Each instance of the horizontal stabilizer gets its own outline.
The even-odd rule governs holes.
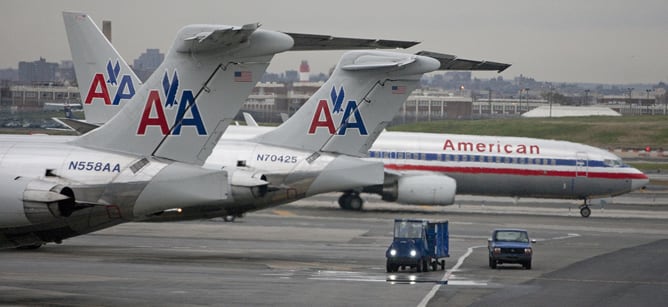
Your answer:
[[[462,70],[466,71],[470,70],[485,71],[494,71],[501,72],[512,65],[508,64],[488,61],[481,61],[461,59],[453,55],[444,54],[426,51],[421,51],[415,54],[435,58],[441,63],[439,70]]]
[[[230,26],[223,26],[212,31],[203,31],[194,33],[190,36],[184,39],[181,43],[177,45],[176,51],[184,53],[193,53],[208,52],[223,49],[231,49],[237,46],[248,42],[249,37],[259,28],[260,24],[258,22],[253,24],[247,24],[240,27]]]
[[[419,43],[420,42],[408,41],[372,39],[349,38],[343,37],[337,37],[326,35],[321,35],[297,33],[285,33],[293,38],[294,42],[294,45],[291,50],[295,51],[318,50],[333,50],[368,49],[391,49],[400,48],[404,49],[409,48]]]
[[[51,118],[55,121],[75,131],[80,134],[84,134],[100,126],[93,124],[74,119],[66,118]]]

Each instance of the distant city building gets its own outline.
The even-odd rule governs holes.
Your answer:
[[[58,67],[56,75],[56,79],[66,85],[72,84],[76,84],[76,78],[73,61],[69,60],[63,60]]]
[[[43,110],[48,103],[70,104],[76,106],[81,104],[81,99],[77,87],[67,86],[35,85],[3,85],[0,89],[0,105],[3,110],[9,109],[13,111],[32,111]]]
[[[136,59],[134,60],[133,65],[133,69],[135,73],[142,81],[146,81],[151,74],[160,66],[164,59],[164,54],[160,53],[159,49],[153,49],[149,48]]]
[[[0,69],[0,80],[7,81],[18,81],[18,72],[17,70],[12,68],[7,68],[9,69]]]
[[[19,62],[19,67],[18,71],[19,75],[19,81],[25,83],[29,84],[36,83],[47,83],[56,81],[56,72],[58,68],[58,64],[54,63],[46,62],[45,58],[41,58],[37,61],[31,62],[25,62],[23,61]]]

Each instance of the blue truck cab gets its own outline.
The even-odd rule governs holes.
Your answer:
[[[396,219],[394,223],[394,236],[393,241],[386,251],[386,268],[387,272],[396,272],[401,268],[416,268],[417,272],[428,271],[429,266],[435,271],[440,264],[442,271],[445,267],[445,262],[444,258],[449,257],[449,246],[448,221],[433,221],[413,219]]]
[[[496,269],[498,264],[511,263],[521,264],[525,268],[530,270],[532,266],[533,249],[532,244],[536,242],[536,240],[530,240],[529,236],[527,231],[522,229],[495,229],[488,240],[489,268]]]

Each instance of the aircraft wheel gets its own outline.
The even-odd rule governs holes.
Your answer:
[[[234,222],[236,218],[236,216],[234,215],[225,215],[227,216],[223,216],[223,220],[226,222]]]
[[[591,209],[587,206],[582,206],[580,209],[581,216],[585,218],[587,218],[589,217],[591,213]]]
[[[348,193],[345,193],[339,197],[338,202],[339,205],[342,209],[347,210],[351,210],[350,203],[350,199],[352,196],[352,195]]]
[[[34,250],[39,248],[44,244],[34,244],[32,245],[28,245],[24,246],[16,247],[16,249],[21,250]]]
[[[348,206],[351,210],[358,211],[362,210],[363,205],[363,201],[359,194],[351,194],[349,198]]]

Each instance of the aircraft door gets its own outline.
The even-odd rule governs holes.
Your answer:
[[[576,177],[587,177],[588,175],[588,157],[586,153],[584,152],[577,152],[576,154],[576,158],[575,173]]]

